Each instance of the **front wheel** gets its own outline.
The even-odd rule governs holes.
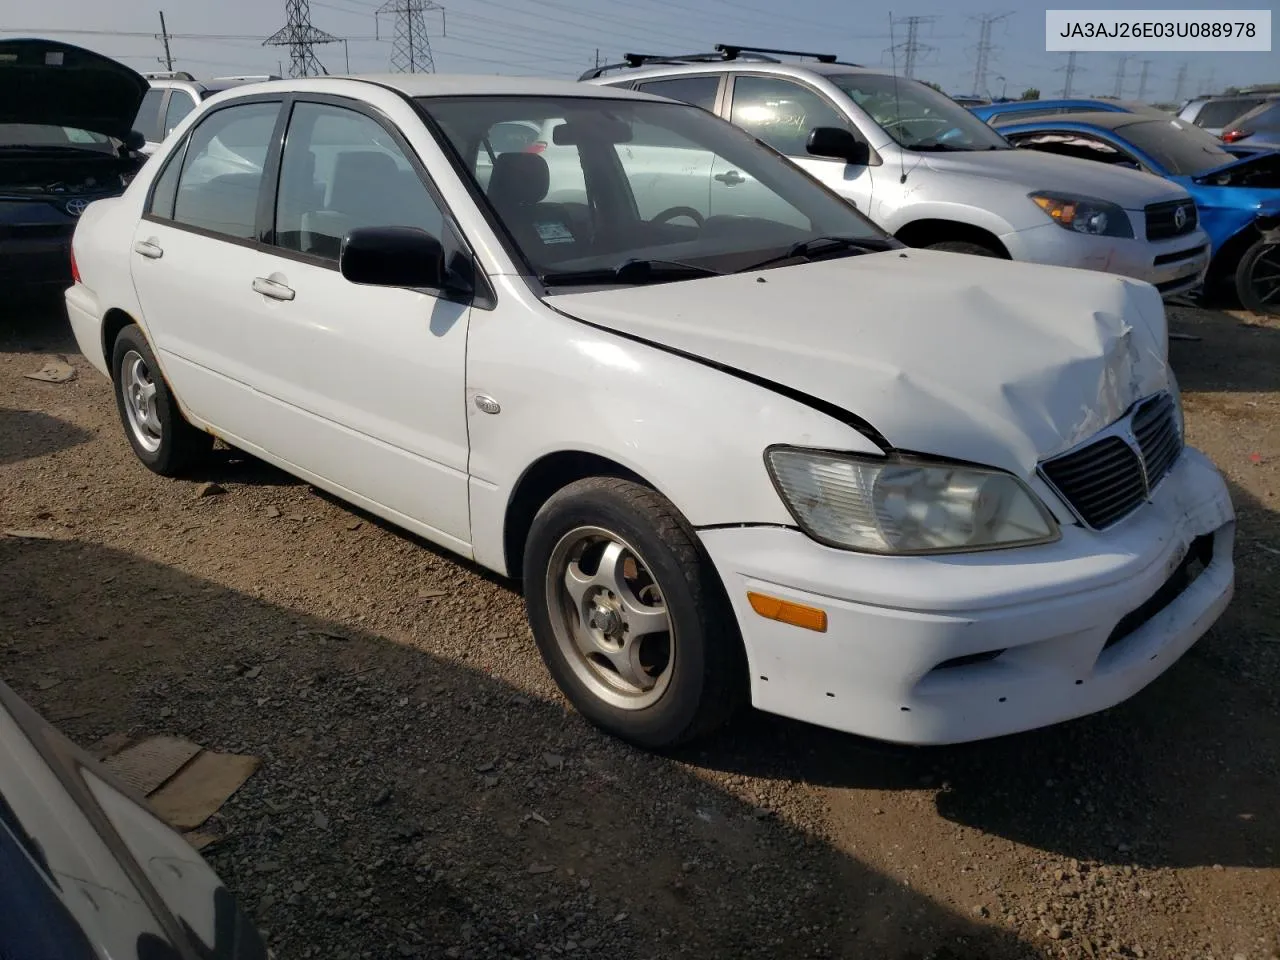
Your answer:
[[[536,515],[524,553],[524,579],[528,614],[542,657],[561,690],[587,719],[620,738],[651,749],[671,747],[707,734],[723,724],[744,697],[746,684],[741,646],[732,612],[716,574],[688,524],[669,501],[649,488],[618,478],[590,478],[569,485],[551,497]]]
[[[1235,277],[1237,293],[1242,305],[1252,312],[1259,314],[1280,315],[1280,241],[1261,239],[1246,251],[1238,264]]]
[[[180,475],[208,456],[214,439],[187,422],[162,375],[148,342],[138,326],[130,324],[121,331],[115,342],[112,354],[112,378],[117,408],[129,442],[139,460],[155,473],[169,477]]]

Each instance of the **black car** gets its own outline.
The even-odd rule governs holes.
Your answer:
[[[71,284],[70,240],[79,216],[91,201],[119,195],[146,159],[138,151],[144,140],[132,131],[132,123],[149,85],[145,79],[126,65],[83,48],[44,39],[0,40],[0,301],[21,293],[61,290]]]
[[[269,960],[266,943],[219,878],[185,839],[155,817],[143,798],[47,724],[0,681],[0,956],[8,960],[108,960],[126,957],[141,960]]]

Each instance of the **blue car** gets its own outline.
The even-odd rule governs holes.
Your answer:
[[[1211,241],[1211,262],[1206,285],[1218,286],[1234,285],[1243,303],[1271,313],[1280,308],[1280,279],[1268,275],[1266,247],[1276,243],[1276,231],[1280,229],[1280,151],[1258,152],[1243,158],[1226,150],[1218,139],[1185,121],[1143,113],[1089,112],[996,122],[995,128],[1017,147],[1114,164],[1155,174],[1182,185],[1195,200],[1200,220]]]
[[[1068,113],[1083,112],[1135,112],[1132,106],[1121,102],[1095,99],[1044,99],[1040,100],[998,102],[969,107],[970,111],[981,120],[993,125],[1018,118],[1026,120]]]

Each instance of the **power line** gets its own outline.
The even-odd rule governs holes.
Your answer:
[[[904,41],[888,48],[886,50],[896,56],[899,51],[903,56],[903,76],[909,79],[914,78],[917,60],[937,48],[919,42],[918,35],[920,25],[934,22],[938,18],[933,16],[909,16],[892,22],[905,24],[907,28],[907,35]]]
[[[1175,82],[1175,90],[1173,99],[1176,105],[1182,103],[1184,90],[1188,76],[1189,64],[1185,61],[1180,65]]]
[[[1122,55],[1119,59],[1115,76],[1114,95],[1117,99],[1123,96],[1126,68],[1131,55]]]
[[[1139,81],[1138,102],[1145,102],[1146,96],[1149,70],[1152,60],[1142,60],[1142,67]]]
[[[314,50],[315,45],[337,42],[338,38],[311,25],[309,0],[286,0],[286,25],[266,40],[263,45],[289,47],[290,61],[289,77],[294,78],[328,74],[316,56]]]
[[[1068,59],[1065,67],[1056,68],[1055,72],[1064,72],[1064,84],[1062,94],[1063,98],[1068,98],[1072,96],[1074,78],[1076,73],[1081,69],[1077,65],[1077,51],[1072,51],[1068,53]]]
[[[986,91],[990,57],[995,49],[991,39],[992,29],[994,24],[1011,16],[1012,12],[1001,14],[983,14],[980,19],[980,27],[979,40],[976,50],[976,59],[973,77],[973,92],[980,95]]]
[[[388,0],[377,9],[377,14],[395,14],[395,35],[390,62],[391,72],[434,72],[435,68],[424,16],[425,12],[440,11],[442,22],[445,15],[444,8],[433,0]]]

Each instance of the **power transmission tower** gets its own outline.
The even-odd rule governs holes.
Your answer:
[[[1074,79],[1075,75],[1080,69],[1077,65],[1077,52],[1073,51],[1068,53],[1068,59],[1066,65],[1063,67],[1056,68],[1055,72],[1064,72],[1064,83],[1062,94],[1063,98],[1068,98],[1072,96]]]
[[[390,62],[392,72],[434,72],[434,62],[424,16],[425,11],[440,11],[443,22],[444,7],[432,0],[388,0],[377,9],[377,14],[395,14],[395,35]]]
[[[159,36],[163,43],[164,55],[159,61],[164,64],[167,71],[173,71],[173,62],[170,50],[169,39],[163,11],[159,11],[159,16],[161,27],[161,33]]]
[[[1189,66],[1187,62],[1183,62],[1180,66],[1176,77],[1175,88],[1173,100],[1175,104],[1181,104],[1187,79]]]
[[[896,57],[899,52],[903,55],[903,76],[914,79],[914,72],[918,61],[937,48],[919,42],[919,25],[933,23],[938,18],[933,16],[909,16],[892,22],[896,24],[905,24],[907,28],[906,39],[902,42],[892,46],[886,50]]]
[[[1124,55],[1119,58],[1115,77],[1114,96],[1117,99],[1123,96],[1127,63],[1132,58],[1128,55]]]
[[[990,57],[995,48],[991,40],[992,28],[994,24],[1009,17],[1013,13],[985,14],[979,19],[980,25],[979,41],[976,50],[976,58],[973,83],[973,93],[981,95],[986,91],[987,79]]]
[[[1143,60],[1139,81],[1138,102],[1145,102],[1147,87],[1149,68],[1152,62],[1151,60]]]
[[[338,38],[311,25],[309,0],[286,0],[286,25],[266,40],[263,45],[289,47],[290,63],[289,74],[290,78],[327,75],[327,71],[315,56],[314,45],[337,42]]]

